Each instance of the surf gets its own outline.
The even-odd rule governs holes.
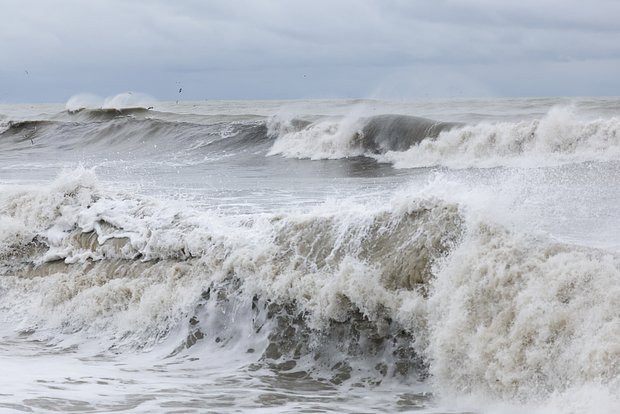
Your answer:
[[[281,411],[311,408],[326,411],[345,404],[354,411],[417,410],[424,412],[596,412],[619,407],[618,297],[620,247],[615,232],[618,214],[615,150],[617,100],[596,99],[570,106],[552,99],[423,102],[173,102],[126,112],[95,107],[71,113],[62,104],[0,108],[0,340],[2,364],[11,375],[2,385],[6,396],[0,407],[28,410],[54,406],[82,410],[144,411],[197,405],[218,411],[261,407]],[[36,398],[22,398],[25,388]]]

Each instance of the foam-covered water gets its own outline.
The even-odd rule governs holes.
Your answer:
[[[0,352],[4,376],[0,377],[0,407],[6,411],[151,412],[384,412],[389,411],[511,413],[614,413],[620,409],[620,244],[620,201],[618,137],[620,100],[612,99],[555,100],[551,99],[471,100],[415,102],[341,101],[160,103],[136,93],[106,99],[78,95],[63,105],[1,106],[0,111]]]

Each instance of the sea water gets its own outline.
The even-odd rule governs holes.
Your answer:
[[[620,102],[614,98],[559,98],[398,101],[357,100],[156,102],[125,94],[99,103],[77,95],[66,104],[0,105],[0,410],[4,412],[230,412],[615,413],[620,411]]]

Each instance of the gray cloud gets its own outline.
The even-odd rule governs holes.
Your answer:
[[[6,20],[0,27],[0,101],[62,101],[77,92],[92,92],[105,96],[128,90],[142,91],[161,99],[176,99],[179,85],[183,85],[185,99],[228,98],[387,97],[461,96],[468,95],[620,95],[616,73],[620,71],[620,23],[620,3],[615,1],[537,0],[506,2],[488,0],[390,1],[317,0],[209,1],[148,1],[4,0],[2,9]]]

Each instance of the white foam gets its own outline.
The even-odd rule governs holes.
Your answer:
[[[0,134],[4,133],[5,132],[11,128],[11,124],[9,121],[5,121],[3,120],[1,121],[0,122]]]

